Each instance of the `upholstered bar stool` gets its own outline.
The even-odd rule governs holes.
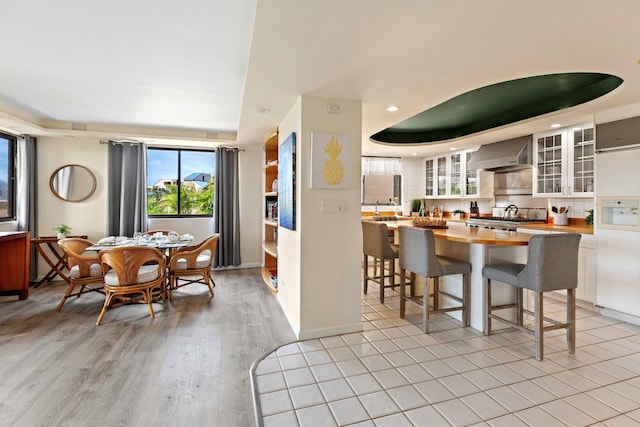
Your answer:
[[[462,311],[463,326],[469,326],[470,320],[470,279],[471,267],[470,263],[449,257],[436,255],[434,234],[433,230],[407,226],[399,226],[399,240],[400,252],[399,261],[402,278],[406,271],[425,277],[422,300],[415,297],[405,297],[404,286],[400,290],[400,317],[404,318],[406,305],[405,301],[409,301],[422,306],[423,312],[423,329],[425,333],[429,333],[429,318],[431,314],[455,311]],[[440,289],[440,277],[462,273],[462,298]],[[458,302],[457,306],[445,308],[441,307],[441,297]],[[429,279],[433,279],[433,295],[429,289]],[[430,308],[429,300],[433,296],[433,304]]]
[[[384,289],[394,287],[400,283],[396,283],[395,262],[399,255],[399,249],[398,245],[392,244],[389,239],[389,230],[385,223],[373,221],[362,221],[364,262],[363,271],[363,293],[367,294],[369,280],[379,284],[380,292],[380,302],[384,304]],[[380,272],[374,271],[373,277],[369,273],[369,257],[374,257],[374,266],[378,259],[380,262]],[[385,265],[388,260],[389,266],[387,275]],[[389,284],[385,285],[385,278],[389,278]],[[402,276],[402,283],[404,283],[404,276]]]
[[[542,361],[544,348],[543,339],[544,332],[562,328],[566,329],[568,352],[573,355],[575,348],[575,291],[578,279],[578,249],[581,235],[574,233],[564,233],[560,234],[545,234],[532,236],[529,243],[527,264],[504,264],[485,266],[482,271],[485,303],[484,314],[487,335],[491,333],[491,320],[496,319],[535,336],[536,359]],[[543,293],[557,290],[567,290],[566,322],[561,322],[544,316],[543,307]],[[516,287],[516,303],[493,306],[491,302],[491,283],[493,279]],[[523,288],[534,292],[534,312],[523,307]],[[492,313],[507,308],[516,308],[515,321],[509,320]],[[534,315],[534,326],[532,330],[523,325],[523,313]],[[544,327],[544,321],[552,324]]]

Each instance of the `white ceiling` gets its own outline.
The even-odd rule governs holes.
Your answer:
[[[547,129],[552,122],[569,125],[597,119],[603,121],[640,114],[640,28],[637,24],[640,8],[638,0],[539,0],[535,2],[442,0],[373,1],[369,0],[201,0],[167,1],[114,0],[98,4],[81,0],[3,2],[3,36],[0,40],[0,128],[13,132],[60,136],[130,137],[149,140],[230,141],[240,145],[260,142],[266,131],[278,124],[301,94],[339,99],[362,100],[364,154],[426,155],[455,146],[461,148]],[[367,142],[370,135],[457,95],[479,87],[511,79],[560,72],[601,72],[623,77],[624,84],[612,94],[569,110],[437,146],[396,148]],[[401,108],[393,114],[385,110],[391,104]]]

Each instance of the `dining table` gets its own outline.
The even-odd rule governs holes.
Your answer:
[[[191,243],[192,239],[183,239],[171,240],[167,238],[151,238],[147,239],[143,238],[117,238],[112,241],[103,242],[99,241],[85,250],[90,251],[94,251],[99,252],[100,250],[117,247],[132,246],[139,246],[156,248],[162,251],[167,251],[168,258],[179,249],[187,246]]]
[[[166,276],[168,279],[169,265],[169,261],[173,255],[181,248],[188,246],[194,238],[188,235],[174,237],[159,235],[143,235],[129,238],[120,236],[118,237],[111,236],[101,239],[95,244],[86,248],[86,251],[94,251],[98,252],[105,249],[121,247],[149,247],[158,249],[165,254],[166,264]],[[165,285],[158,294],[154,294],[154,300],[160,298],[164,301],[167,290],[168,280]]]

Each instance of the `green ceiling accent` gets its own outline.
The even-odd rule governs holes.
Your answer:
[[[618,87],[624,81],[616,76],[598,73],[562,73],[528,77],[494,84],[464,93],[371,136],[372,141],[392,144],[417,143],[435,143],[472,134],[578,105],[590,101],[606,94]]]

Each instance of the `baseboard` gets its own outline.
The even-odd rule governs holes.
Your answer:
[[[258,263],[248,263],[244,264],[244,263],[237,266],[236,266],[215,267],[214,270],[230,270],[243,269],[256,268],[260,268],[262,264]]]
[[[342,325],[331,327],[307,330],[302,330],[299,324],[293,321],[286,308],[282,303],[278,294],[278,301],[289,324],[292,330],[299,341],[345,334],[357,332],[361,332],[363,328],[361,320],[352,324]]]
[[[610,309],[602,307],[596,306],[600,311],[601,315],[609,317],[629,323],[636,325],[640,325],[640,317]]]
[[[325,337],[351,333],[360,332],[363,330],[362,322],[359,321],[355,323],[333,327],[315,329],[307,330],[300,330],[297,335],[299,340],[306,340]]]

